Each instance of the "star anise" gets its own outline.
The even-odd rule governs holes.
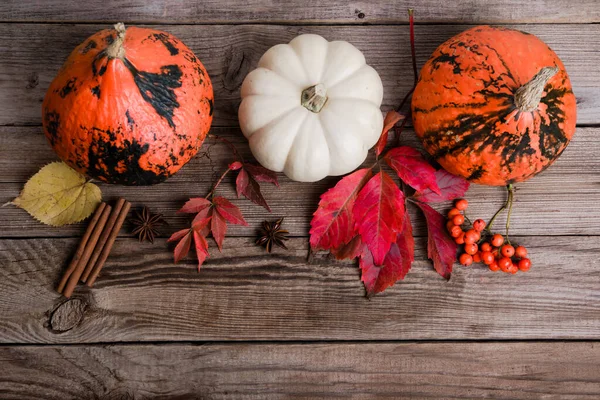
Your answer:
[[[283,221],[283,217],[273,222],[264,221],[261,228],[258,230],[259,235],[256,240],[256,244],[264,247],[270,254],[272,251],[273,244],[279,247],[288,250],[284,243],[284,241],[288,240],[288,231],[281,229],[281,225]]]
[[[136,210],[133,215],[129,220],[129,221],[133,226],[132,234],[137,235],[140,242],[147,240],[152,243],[154,242],[154,238],[158,235],[158,227],[164,224],[164,222],[162,214],[153,214],[145,205],[141,211]]]

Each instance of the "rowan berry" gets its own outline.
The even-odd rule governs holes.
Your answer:
[[[466,253],[470,255],[474,255],[477,253],[478,249],[478,248],[477,244],[473,243],[465,243],[464,248]]]
[[[467,209],[468,205],[468,201],[465,199],[460,199],[455,201],[455,208],[462,211]]]
[[[452,208],[448,213],[447,215],[448,219],[452,219],[454,216],[459,215],[461,214],[460,210],[459,210],[456,208]]]
[[[493,254],[489,251],[484,251],[482,250],[481,258],[484,264],[489,265],[490,265],[495,262],[495,259]]]
[[[465,232],[465,243],[476,243],[480,238],[480,234],[474,230],[472,229],[471,229]]]
[[[448,220],[446,224],[446,229],[447,227],[448,232],[452,232],[451,231],[454,226],[456,226],[453,222],[451,218],[450,220]]]
[[[523,246],[518,246],[515,250],[515,255],[520,258],[523,258],[527,257],[528,252],[527,249]]]
[[[463,224],[465,220],[464,216],[459,214],[460,215],[456,215],[452,218],[452,222],[456,225],[459,226]]]
[[[500,270],[500,267],[499,267],[497,262],[495,261],[492,263],[488,265],[490,266],[488,266],[491,271],[496,272]]]
[[[456,238],[460,236],[463,232],[460,226],[457,226],[455,225],[450,232],[450,235],[454,238]]]
[[[491,240],[491,244],[495,247],[500,247],[504,242],[504,237],[500,234],[494,234]]]
[[[498,265],[503,272],[509,272],[510,267],[512,266],[512,262],[510,258],[505,257],[503,258],[502,258],[497,261]]]
[[[480,245],[480,247],[481,251],[486,252],[490,252],[492,250],[492,246],[487,242],[485,242]]]
[[[482,219],[478,219],[473,222],[473,227],[476,231],[480,232],[484,230],[486,225],[485,221]]]
[[[508,244],[506,244],[502,246],[501,251],[502,255],[506,257],[511,257],[515,254],[515,250],[513,246]]]
[[[456,239],[455,237],[455,243],[459,245],[461,245],[465,243],[465,235],[463,231]]]
[[[474,263],[478,263],[481,262],[481,252],[477,251],[479,252],[477,252],[473,255],[473,259]]]
[[[473,259],[471,255],[464,253],[460,255],[459,261],[460,263],[465,266],[469,266],[473,263]]]
[[[511,266],[509,268],[508,272],[512,274],[516,274],[518,271],[519,270],[517,266],[513,264],[511,264]]]
[[[518,269],[524,272],[526,272],[530,270],[531,264],[530,260],[526,258],[522,258],[518,263]]]

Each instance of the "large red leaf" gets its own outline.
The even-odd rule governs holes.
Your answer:
[[[246,169],[242,168],[239,173],[236,179],[236,188],[238,199],[242,194],[248,199],[254,203],[263,207],[269,211],[271,210],[263,196],[260,190],[260,187],[256,179],[247,172]]]
[[[227,230],[227,226],[225,218],[216,210],[212,213],[211,226],[211,232],[220,252],[222,250],[222,246],[225,236]]]
[[[396,123],[405,118],[405,117],[394,110],[390,110],[386,115],[384,121],[384,126],[382,130],[382,133],[375,147],[375,152],[378,157],[383,151],[387,143],[389,132],[389,130],[393,128]]]
[[[435,172],[437,183],[440,193],[436,193],[429,188],[415,194],[415,199],[416,199],[422,202],[431,203],[444,202],[442,201],[452,200],[456,198],[463,197],[469,188],[469,182],[462,178],[449,173],[442,169]]]
[[[403,261],[403,265],[407,273],[410,268],[414,259],[414,249],[415,245],[410,218],[408,213],[405,213],[405,218],[404,218],[402,231],[398,235],[396,241]]]
[[[197,213],[211,206],[211,202],[205,198],[192,198],[187,201],[184,205],[178,212],[185,213]]]
[[[275,172],[258,165],[248,164],[244,164],[243,168],[257,181],[260,182],[272,183],[276,186],[279,186],[277,175]]]
[[[177,263],[188,254],[190,248],[192,236],[192,231],[188,229],[188,233],[185,235],[183,237],[176,246],[174,252],[174,262]]]
[[[404,196],[396,184],[387,173],[381,171],[370,179],[359,193],[353,208],[353,215],[358,233],[372,254],[375,265],[382,265],[391,245],[396,239],[396,235],[401,231],[405,212]]]
[[[355,226],[352,211],[358,193],[367,181],[372,175],[371,169],[368,168],[357,171],[343,178],[332,188],[322,194],[318,207],[314,214],[311,224],[310,235],[310,245],[313,250],[323,249],[324,250],[331,250],[336,249],[349,242],[355,235]]]
[[[208,244],[205,237],[198,231],[194,231],[194,240],[197,258],[198,260],[198,272],[205,260],[209,257],[208,248]]]
[[[451,275],[453,264],[455,262],[458,247],[454,240],[448,235],[446,227],[446,220],[444,216],[425,203],[417,203],[425,215],[428,229],[428,258],[432,260],[435,270],[443,277],[448,280]]]
[[[436,171],[422,156],[420,152],[413,148],[408,146],[401,146],[392,149],[385,154],[384,159],[389,166],[397,173],[400,179],[418,191],[423,191],[429,188],[433,193],[441,194],[436,181]]]
[[[399,246],[395,243],[392,243],[389,252],[387,253],[382,266],[376,266],[371,252],[365,246],[359,260],[359,265],[362,272],[361,279],[363,282],[368,296],[381,292],[393,285],[400,280],[404,279],[410,268],[411,262],[403,259]]]
[[[216,210],[224,219],[233,224],[248,226],[247,222],[245,221],[241,212],[238,207],[225,198],[223,197],[213,197],[213,203]]]

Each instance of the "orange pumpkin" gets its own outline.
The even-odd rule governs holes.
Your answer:
[[[490,185],[503,185],[526,180],[548,167],[564,150],[575,132],[576,116],[576,102],[567,73],[560,59],[546,44],[534,35],[500,27],[478,26],[461,33],[439,46],[422,69],[412,100],[412,113],[414,126],[426,149],[446,170],[476,183]]]
[[[211,125],[213,110],[213,89],[206,70],[191,50],[175,37],[167,33],[151,29],[133,27],[126,29],[123,24],[117,24],[114,29],[100,31],[88,38],[73,51],[49,87],[43,103],[43,124],[45,133],[56,153],[73,168],[89,176],[106,182],[130,185],[142,185],[158,183],[175,173],[197,153]]]

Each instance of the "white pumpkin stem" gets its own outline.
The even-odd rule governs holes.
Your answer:
[[[516,107],[523,112],[531,112],[537,109],[541,99],[543,91],[547,83],[560,69],[556,67],[544,67],[528,82],[519,88],[515,93],[514,100]]]
[[[114,25],[117,35],[113,42],[106,48],[106,55],[110,58],[117,58],[123,60],[125,57],[125,50],[123,44],[125,39],[126,29],[125,25],[122,23],[118,23]]]
[[[320,83],[303,90],[301,97],[301,105],[310,111],[315,113],[319,113],[327,101],[326,90],[323,84]]]

